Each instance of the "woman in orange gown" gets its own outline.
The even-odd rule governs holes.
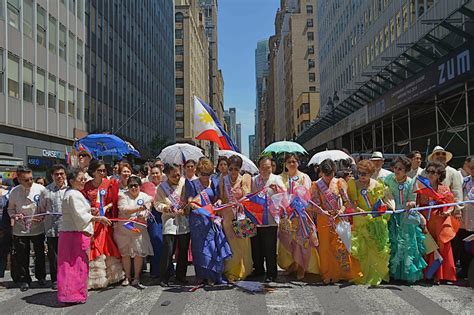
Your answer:
[[[315,207],[311,208],[317,213],[317,225],[319,241],[320,267],[320,272],[323,282],[327,284],[337,282],[342,280],[349,281],[355,280],[361,276],[360,266],[358,262],[349,252],[336,231],[336,225],[341,222],[341,218],[334,218],[339,214],[344,213],[349,200],[347,193],[347,185],[343,178],[334,178],[336,170],[336,164],[330,159],[323,160],[319,167],[321,178],[317,181],[312,183],[312,201],[322,209]]]
[[[455,237],[461,223],[452,215],[455,207],[444,207],[421,212],[426,220],[427,232],[429,232],[439,247],[438,251],[443,259],[441,266],[434,275],[434,282],[438,283],[441,281],[457,281],[456,274],[456,269],[451,244],[451,240]],[[441,183],[446,176],[445,166],[438,162],[429,162],[426,167],[425,170],[433,190],[425,189],[421,191],[417,191],[417,205],[424,206],[439,204],[454,203],[454,197],[449,188]],[[435,251],[427,255],[426,260],[428,266],[425,270],[425,277],[435,258]]]
[[[121,256],[117,246],[113,239],[113,227],[96,223],[94,227],[94,234],[91,243],[91,248],[89,258],[90,263],[89,284],[89,289],[95,289],[104,288],[123,279],[124,275],[121,260]],[[102,194],[102,202],[104,214],[107,218],[117,218],[117,207],[119,186],[117,180],[108,180],[104,161],[94,160],[89,165],[88,172],[93,178],[86,183],[82,192],[91,205],[91,208],[96,209],[94,215],[99,215],[100,209],[100,195]]]

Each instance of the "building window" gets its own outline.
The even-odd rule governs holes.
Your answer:
[[[69,0],[69,10],[74,16],[75,14],[76,4],[75,2],[77,1],[73,0]],[[107,5],[106,3],[105,5]]]
[[[5,67],[4,62],[3,51],[4,50],[0,49],[0,93],[4,93],[4,71]],[[0,5],[1,7],[1,3]]]
[[[310,112],[310,107],[309,103],[303,103],[300,107],[300,113],[302,114],[306,114]]]
[[[59,105],[59,112],[64,114],[65,112],[66,114],[66,83],[60,80],[59,83],[58,93]]]
[[[309,82],[315,82],[316,80],[316,78],[315,73],[309,73]]]
[[[175,47],[175,51],[176,55],[183,55],[184,53],[184,46],[182,45],[176,45]]]
[[[309,89],[310,92],[316,92],[316,87],[314,86],[310,86]]]
[[[179,12],[175,14],[175,22],[178,23],[182,23],[184,19],[184,15],[181,13]]]
[[[2,1],[0,1],[0,19],[4,19],[4,12],[5,14],[4,7],[4,2]]]
[[[184,95],[176,95],[175,98],[176,100],[176,104],[179,105],[183,105],[184,103]]]
[[[59,56],[65,61],[66,61],[67,45],[66,31],[66,27],[64,25],[60,24],[59,25]]]
[[[27,102],[32,102],[33,98],[33,67],[31,64],[24,62],[23,67],[23,100]]]
[[[313,41],[314,39],[314,32],[307,32],[307,38],[309,41]]]
[[[176,78],[176,88],[184,88],[184,79],[182,78]]]
[[[82,70],[83,66],[83,42],[78,37],[77,40],[77,68],[80,70]]]
[[[307,27],[313,27],[314,26],[313,19],[307,19],[307,25],[306,23]]]
[[[314,54],[314,46],[312,45],[310,46],[308,46],[308,54]]]
[[[19,59],[13,55],[9,55],[8,58],[8,95],[11,97],[19,98]]]
[[[49,75],[48,84],[48,108],[49,108],[55,111],[56,109],[56,98],[57,92],[56,77],[52,75]]]
[[[175,66],[176,71],[184,71],[184,62],[180,61],[179,61],[175,63],[176,67]]]
[[[57,53],[56,49],[57,41],[57,26],[56,19],[51,16],[49,16],[49,50],[50,52],[55,54]]]
[[[311,69],[315,67],[315,60],[311,59],[308,59],[308,68]]]
[[[75,117],[74,94],[74,87],[70,85],[69,84],[68,91],[68,115],[72,117]]]
[[[183,29],[175,29],[175,39],[183,39],[184,37],[184,33]]]
[[[45,104],[45,72],[37,67],[36,78],[36,101],[37,105],[44,106]]]
[[[80,21],[81,20],[82,22],[82,12],[83,4],[83,0],[77,0],[77,13],[78,13],[77,15]]]
[[[76,64],[75,55],[76,57],[75,48],[75,36],[73,33],[69,32],[69,36],[68,47],[69,45],[68,51],[69,49],[68,56],[69,63],[72,67],[73,66]]]
[[[313,6],[311,5],[306,5],[306,13],[309,14],[313,14]]]
[[[31,0],[24,0],[23,5],[23,33],[27,36],[31,38],[33,38],[33,1]]]
[[[82,91],[78,89],[77,92],[77,118],[78,120],[82,120],[83,102],[83,93]]]
[[[46,12],[42,7],[38,5],[37,8],[37,43],[42,46],[46,48]]]
[[[20,0],[8,0],[7,4],[8,8],[8,24],[13,27],[19,30],[20,12]]]
[[[178,111],[177,113],[176,111],[176,119],[182,121],[184,120],[184,112],[182,112]]]

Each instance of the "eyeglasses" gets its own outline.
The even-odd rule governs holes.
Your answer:
[[[446,156],[446,152],[437,152],[433,155],[438,156]]]
[[[212,175],[212,173],[200,173],[201,176],[208,177]]]
[[[89,155],[87,154],[79,154],[78,157],[89,157]]]
[[[132,184],[127,186],[129,187],[127,188],[137,188],[140,186],[137,184]]]
[[[105,169],[97,169],[96,172],[102,173],[106,173],[108,171]]]
[[[364,176],[368,176],[368,173],[363,172],[359,172],[359,176],[366,177]]]

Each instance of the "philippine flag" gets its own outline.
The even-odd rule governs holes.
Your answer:
[[[255,224],[262,225],[267,225],[269,222],[269,209],[267,196],[264,192],[261,192],[249,195],[248,195],[246,200],[242,201],[242,205],[244,206],[246,216]]]
[[[415,193],[420,193],[437,200],[440,198],[439,194],[433,189],[428,178],[427,178],[420,175],[418,177],[417,175],[414,185],[414,189],[413,189]]]
[[[194,126],[193,131],[195,139],[202,140],[207,140],[212,141],[218,144],[219,148],[225,150],[231,150],[236,152],[240,152],[239,149],[233,142],[229,136],[225,131],[212,108],[203,101],[195,96],[194,97]]]
[[[434,255],[434,259],[425,271],[425,277],[428,279],[432,279],[440,268],[443,262],[443,259],[438,250],[435,250]]]

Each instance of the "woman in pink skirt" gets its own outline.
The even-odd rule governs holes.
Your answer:
[[[106,225],[111,225],[111,221],[104,216],[92,216],[90,204],[80,191],[84,188],[86,177],[85,173],[79,168],[75,168],[67,171],[67,179],[69,187],[65,194],[62,206],[63,213],[62,222],[60,229],[58,249],[58,258],[57,262],[58,266],[57,276],[58,292],[58,301],[65,303],[85,303],[87,299],[88,277],[89,270],[88,251],[90,247],[90,237],[94,234],[93,225],[94,222],[99,222]]]

